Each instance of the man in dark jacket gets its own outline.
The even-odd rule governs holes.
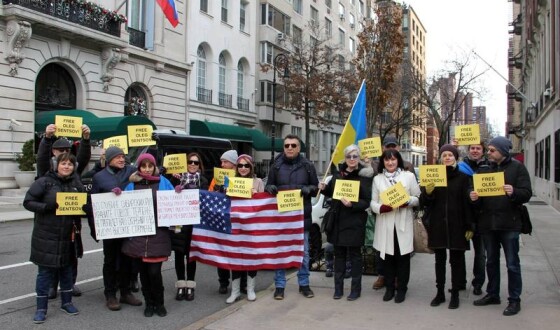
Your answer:
[[[485,276],[486,254],[482,237],[476,228],[472,240],[474,250],[473,273],[472,285],[474,295],[482,295],[482,287],[485,281]],[[489,167],[489,162],[484,155],[485,149],[484,142],[479,144],[473,144],[468,146],[468,154],[458,165],[460,171],[472,177],[472,175]],[[476,224],[476,218],[477,214],[475,211],[474,215]]]
[[[312,222],[311,215],[312,211],[311,198],[317,194],[318,190],[318,179],[315,167],[312,163],[300,154],[301,146],[301,142],[297,136],[293,135],[287,135],[284,139],[284,150],[283,154],[276,158],[270,169],[265,190],[267,192],[273,195],[277,194],[279,190],[285,190],[300,189],[304,200],[304,256],[298,275],[299,292],[307,298],[311,298],[315,295],[309,286],[309,233]],[[286,276],[284,268],[275,272],[275,288],[274,299],[281,300],[284,298],[284,290],[286,283]]]
[[[143,304],[130,292],[131,272],[131,258],[121,253],[122,242],[126,239],[120,238],[115,239],[103,239],[103,245],[104,261],[103,268],[104,292],[106,299],[106,305],[110,310],[115,311],[120,310],[121,306],[118,302],[135,306],[139,306]],[[106,149],[105,153],[107,165],[103,170],[94,175],[92,183],[91,194],[113,192],[118,195],[129,182],[129,178],[136,169],[133,165],[126,165],[125,155],[122,149],[113,146]],[[90,228],[92,237],[97,241],[93,216],[91,210],[88,210],[88,221]],[[120,302],[116,297],[116,292],[119,287],[121,295]]]
[[[475,306],[482,306],[501,303],[500,296],[500,246],[504,251],[508,273],[508,305],[502,314],[508,316],[517,314],[520,310],[520,297],[522,289],[522,281],[519,254],[519,236],[521,229],[521,211],[520,206],[530,200],[532,193],[529,173],[523,164],[510,157],[509,150],[512,146],[511,142],[504,137],[498,136],[490,141],[488,148],[488,156],[491,166],[486,170],[479,170],[480,173],[492,173],[503,172],[505,183],[503,187],[505,195],[497,196],[479,197],[475,190],[470,193],[471,199],[480,211],[478,218],[478,229],[482,236],[487,253],[487,270],[488,278],[487,295],[473,302]]]

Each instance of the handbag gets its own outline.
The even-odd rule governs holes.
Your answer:
[[[426,229],[422,221],[422,219],[417,217],[413,221],[413,241],[414,251],[417,253],[434,253],[433,250],[429,249],[428,244],[428,234]]]
[[[531,235],[532,233],[532,225],[527,207],[524,205],[520,205],[521,217],[521,233],[523,234],[527,234]]]

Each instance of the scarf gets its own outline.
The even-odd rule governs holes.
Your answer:
[[[160,176],[155,176],[147,174],[144,174],[139,171],[137,172],[138,176],[139,176],[148,181],[160,181]]]
[[[390,184],[393,185],[397,183],[397,178],[401,173],[401,168],[397,168],[393,173],[389,173],[386,169],[383,169],[383,173],[385,177],[389,180]]]
[[[199,188],[200,174],[199,172],[194,172],[196,173],[185,173],[182,175],[181,182],[181,186],[188,188]]]

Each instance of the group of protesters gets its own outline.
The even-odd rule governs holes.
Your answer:
[[[373,246],[379,253],[385,292],[382,300],[401,303],[405,300],[410,272],[410,257],[413,250],[413,220],[418,208],[424,208],[428,224],[429,246],[435,253],[436,287],[438,292],[430,305],[437,306],[445,301],[445,265],[449,249],[452,279],[449,309],[459,308],[458,292],[466,288],[465,253],[473,237],[475,253],[473,288],[476,294],[481,294],[485,265],[488,273],[487,295],[475,301],[475,305],[500,304],[500,246],[505,250],[508,273],[509,303],[503,315],[513,315],[520,311],[521,278],[518,239],[520,228],[519,205],[528,201],[531,195],[529,176],[524,166],[509,155],[511,143],[503,137],[493,138],[486,149],[483,143],[469,146],[469,156],[460,162],[456,146],[446,145],[440,149],[440,160],[447,170],[448,187],[435,187],[432,183],[420,188],[414,174],[402,158],[394,138],[389,140],[377,162],[364,162],[358,145],[347,146],[344,150],[344,160],[338,167],[329,183],[320,183],[314,165],[301,154],[301,141],[295,134],[284,137],[284,150],[272,161],[266,184],[255,176],[253,157],[245,154],[238,155],[236,150],[227,150],[221,157],[221,168],[235,170],[236,176],[253,178],[252,193],[266,192],[274,196],[281,190],[300,190],[303,201],[303,258],[297,273],[299,291],[306,299],[314,296],[309,281],[309,235],[312,224],[311,213],[311,200],[319,191],[329,197],[333,196],[337,180],[359,180],[358,202],[344,198],[333,200],[334,227],[327,233],[328,242],[334,246],[334,299],[342,299],[345,274],[350,272],[351,288],[347,300],[352,301],[360,298],[362,287],[362,263],[361,248],[364,243],[368,214],[376,217],[374,241]],[[35,213],[30,260],[38,266],[36,285],[37,307],[33,321],[42,324],[47,318],[48,299],[55,297],[60,285],[61,310],[73,316],[79,313],[71,298],[82,294],[76,284],[78,260],[83,255],[81,215],[57,215],[57,192],[79,193],[84,191],[80,176],[89,163],[91,155],[90,130],[86,125],[82,125],[82,139],[76,144],[55,136],[56,126],[52,124],[47,127],[39,145],[37,161],[38,177],[25,196],[24,207]],[[103,280],[106,307],[112,311],[121,310],[121,304],[144,306],[144,316],[166,316],[161,265],[175,251],[176,300],[195,300],[196,262],[189,259],[193,230],[193,225],[158,227],[155,214],[156,230],[154,235],[123,238],[103,239]],[[122,191],[151,189],[156,210],[156,191],[194,189],[225,192],[228,188],[204,177],[204,166],[201,155],[195,152],[187,154],[187,172],[164,177],[161,172],[165,170],[150,153],[141,154],[133,165],[129,164],[122,149],[112,146],[104,150],[103,156],[86,175],[93,177],[88,200],[82,207],[87,216],[92,238],[97,241],[91,195],[101,193],[120,195]],[[255,287],[256,271],[234,271],[218,268],[219,294],[227,294],[231,279],[231,292],[225,303],[234,303],[245,293],[250,301],[256,300]],[[472,174],[488,172],[505,172],[504,196],[480,197],[472,188]],[[406,203],[394,208],[382,202],[381,193],[400,182],[410,197]],[[274,300],[284,300],[286,283],[286,269],[276,269],[274,277]],[[132,293],[136,276],[133,269],[138,269],[144,303]],[[488,150],[488,160],[484,156],[484,150]]]

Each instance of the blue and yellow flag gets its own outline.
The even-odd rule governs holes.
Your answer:
[[[354,103],[349,117],[346,123],[333,153],[331,162],[334,164],[340,163],[344,158],[344,149],[351,144],[357,144],[359,140],[366,138],[366,90],[365,79],[361,85],[359,92]]]

